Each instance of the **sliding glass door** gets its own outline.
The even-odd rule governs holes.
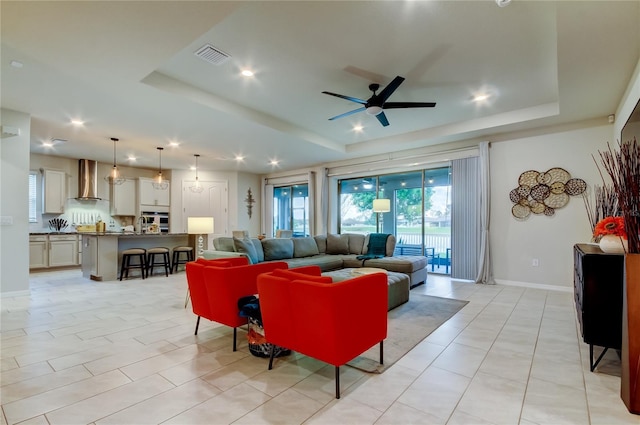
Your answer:
[[[295,237],[309,236],[309,208],[308,187],[307,183],[298,185],[275,187],[273,191],[273,223],[274,235],[279,230],[292,230]]]
[[[451,177],[450,166],[426,170],[342,180],[339,181],[340,210],[339,221],[339,231],[364,234],[378,231],[395,235],[397,240],[396,255],[425,255],[430,259],[429,272],[450,274],[451,242]],[[374,199],[390,199],[389,211],[375,213],[373,203]]]

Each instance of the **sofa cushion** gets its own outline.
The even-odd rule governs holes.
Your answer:
[[[349,236],[345,234],[327,234],[327,245],[326,254],[349,254]]]
[[[313,237],[317,245],[319,253],[321,254],[325,254],[326,252],[327,243],[327,239],[326,235],[318,235]]]
[[[261,241],[260,240],[256,238],[252,238],[251,240],[253,244],[256,251],[257,257],[258,262],[262,262],[265,261],[264,253]]]
[[[286,278],[290,280],[304,280],[321,283],[332,283],[333,279],[329,276],[319,276],[296,272],[291,270],[281,269],[272,270],[272,274],[275,276]]]
[[[320,267],[322,272],[339,269],[343,267],[343,255],[338,255],[320,254],[313,256],[288,259],[282,260],[288,264],[290,269],[303,266],[316,265]]]
[[[251,264],[256,264],[259,262],[257,253],[253,243],[249,237],[240,239],[235,237],[233,239],[234,245],[236,252],[241,253],[245,253],[249,258]]]
[[[294,248],[294,258],[306,257],[320,254],[315,240],[311,237],[305,237],[303,238],[293,238],[292,240]]]
[[[387,242],[385,252],[386,250],[385,255],[388,256],[393,256],[394,254],[396,243],[396,239],[394,235],[390,234],[389,235],[388,239],[387,237]],[[369,234],[368,234],[365,239],[364,241],[362,254],[367,254],[368,252],[369,238]]]
[[[213,243],[215,249],[219,251],[236,252],[235,249],[235,245],[232,237],[217,237],[219,238],[214,238]]]
[[[265,261],[288,259],[293,258],[293,243],[291,239],[285,238],[277,239],[279,238],[266,238],[261,241],[264,253]]]
[[[363,250],[363,247],[365,239],[365,235],[352,233],[348,233],[348,238],[349,254],[362,254]]]

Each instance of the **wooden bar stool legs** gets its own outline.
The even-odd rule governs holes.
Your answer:
[[[147,263],[145,259],[146,254],[146,250],[142,248],[132,248],[126,250],[122,252],[122,260],[121,265],[120,276],[119,280],[122,281],[123,277],[129,278],[129,270],[138,268],[141,272],[142,279],[144,280],[147,268]],[[137,257],[138,261],[131,265],[131,259]]]
[[[169,253],[169,249],[164,247],[158,247],[154,248],[147,249],[147,277],[152,276],[154,268],[159,267],[163,267],[167,278],[171,272],[171,267]],[[160,256],[161,260],[157,262],[157,256]]]

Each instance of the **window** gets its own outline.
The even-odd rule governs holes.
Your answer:
[[[29,175],[29,222],[32,223],[38,222],[37,221],[37,172],[30,172]]]
[[[309,236],[310,232],[309,227],[309,209],[308,184],[298,184],[290,186],[275,187],[273,191],[273,225],[274,235],[277,230],[292,230],[294,237],[300,237]]]

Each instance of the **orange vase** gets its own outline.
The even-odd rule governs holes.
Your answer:
[[[631,413],[640,414],[640,253],[625,254],[625,267],[624,280],[623,303],[622,346],[622,358],[621,397],[627,408]]]

